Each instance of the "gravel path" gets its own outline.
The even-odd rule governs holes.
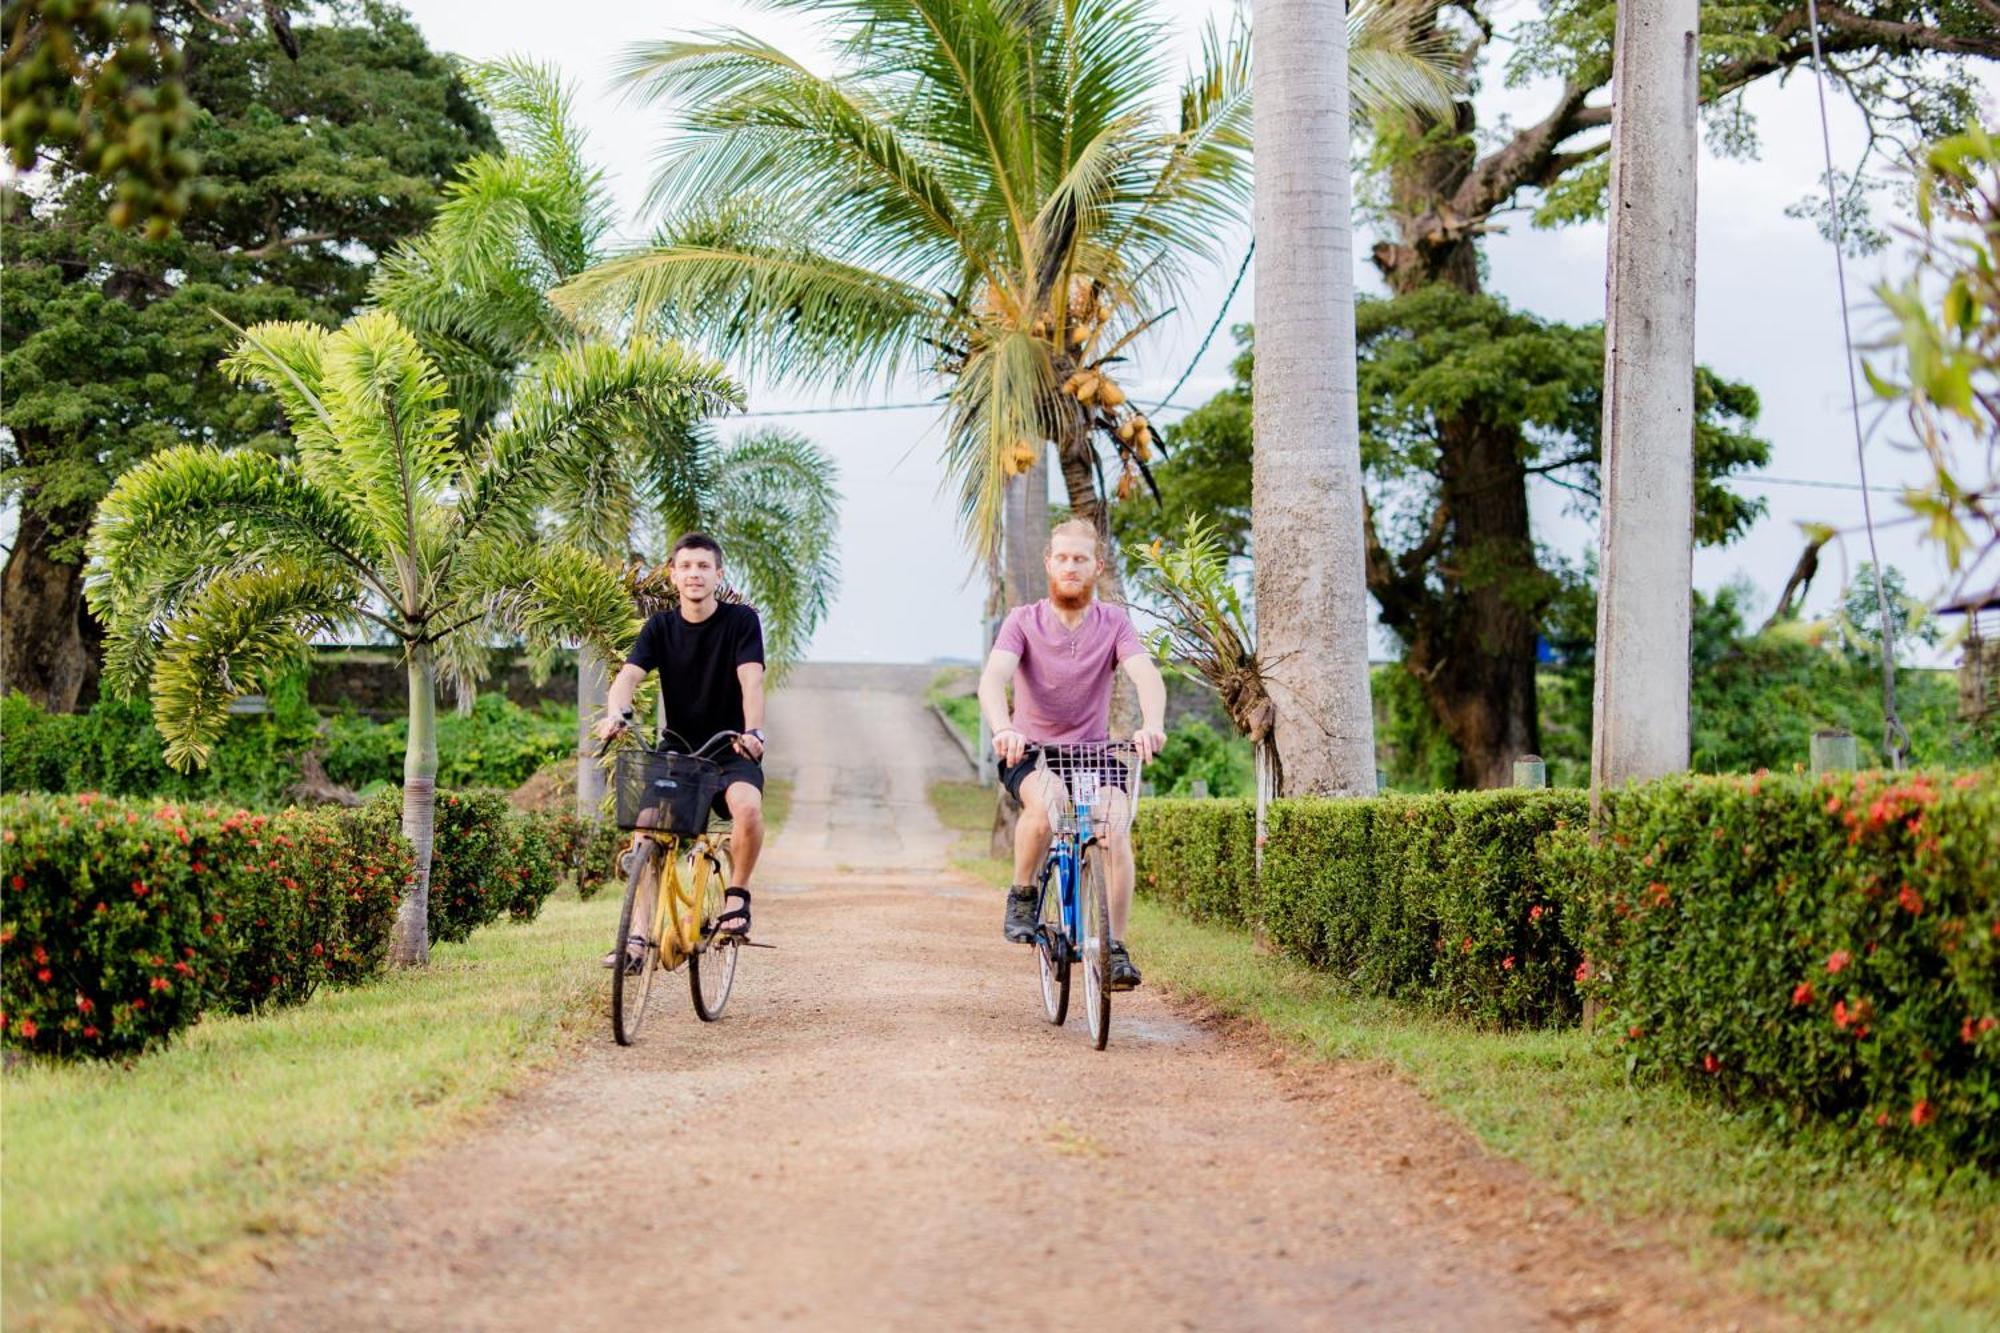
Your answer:
[[[295,1248],[223,1323],[226,1328],[554,1330],[629,1327],[872,1329],[1443,1329],[1764,1327],[1765,1313],[1723,1298],[1637,1237],[1611,1236],[1517,1169],[1488,1157],[1402,1083],[1377,1071],[1294,1062],[1252,1031],[1213,1022],[1151,989],[1118,998],[1110,1050],[1091,1051],[1078,1018],[1062,1031],[1042,1021],[1029,951],[1000,939],[996,896],[946,869],[949,840],[925,800],[928,781],[966,770],[918,699],[927,670],[806,667],[773,703],[773,768],[796,783],[791,821],[759,876],[757,935],[781,948],[747,954],[724,1022],[699,1024],[675,984],[634,1049],[602,1040],[499,1110],[476,1134],[398,1174],[329,1233]]]

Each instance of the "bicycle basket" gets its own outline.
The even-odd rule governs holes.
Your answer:
[[[1077,806],[1089,807],[1093,835],[1109,835],[1124,831],[1131,823],[1140,790],[1140,763],[1129,745],[1122,743],[1088,742],[1045,747],[1040,754],[1038,770],[1061,778],[1061,785],[1047,783],[1046,792],[1052,828],[1069,835],[1077,831]]]
[[[722,787],[720,767],[710,760],[674,753],[635,749],[618,752],[615,773],[617,826],[624,831],[643,829],[683,836],[698,835],[707,829],[714,798]]]

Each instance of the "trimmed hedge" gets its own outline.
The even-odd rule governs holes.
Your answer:
[[[0,1029],[9,1045],[51,1054],[126,1055],[163,1041],[211,1007],[235,1010],[302,1001],[324,982],[351,982],[376,971],[384,957],[398,899],[410,870],[410,852],[394,827],[364,813],[289,810],[275,815],[113,800],[87,793],[57,797],[7,797],[0,801],[0,873],[6,876],[0,896]]]
[[[400,802],[391,794],[357,810],[288,810],[274,814],[80,795],[0,796],[0,1038],[13,1047],[57,1055],[123,1056],[165,1041],[209,1008],[239,1012],[305,1000],[321,985],[359,983],[383,967],[398,900],[412,870],[411,850],[400,834]],[[503,914],[530,921],[575,863],[582,843],[574,820],[512,812],[497,792],[445,793],[439,794],[430,903],[433,938],[458,941]]]
[[[1635,1075],[1688,1080],[1725,1098],[1836,1119],[1920,1153],[2000,1163],[2000,783],[1985,771],[1951,778],[1868,774],[1818,782],[1804,777],[1676,778],[1610,795],[1595,844],[1581,791],[1507,791],[1272,804],[1261,884],[1250,872],[1255,833],[1248,801],[1155,801],[1141,808],[1137,832],[1141,887],[1195,917],[1258,927],[1285,953],[1345,978],[1361,992],[1404,999],[1482,1024],[1538,1025],[1576,1021],[1586,996],[1605,1006],[1607,1031]]]

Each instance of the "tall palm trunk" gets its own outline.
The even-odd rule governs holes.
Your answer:
[[[606,787],[605,771],[596,760],[597,742],[592,728],[603,713],[608,697],[609,674],[607,666],[588,645],[580,645],[577,651],[577,725],[575,803],[577,817],[589,824],[601,819]]]
[[[414,875],[398,911],[390,956],[396,966],[420,966],[428,963],[428,895],[434,831],[437,766],[435,672],[433,649],[428,643],[410,646],[407,656],[409,698],[402,831],[415,850]]]
[[[1074,516],[1094,523],[1105,551],[1096,591],[1097,601],[1116,607],[1126,606],[1121,562],[1109,528],[1108,506],[1098,489],[1093,445],[1084,418],[1079,414],[1071,421],[1074,434],[1059,447],[1064,484]],[[1110,723],[1112,736],[1129,736],[1140,722],[1135,690],[1123,672],[1114,675]]]
[[[1367,658],[1368,617],[1356,375],[1345,7],[1331,0],[1255,0],[1252,38],[1257,90],[1254,106],[1257,354],[1254,375],[1253,530],[1258,651],[1275,709],[1272,740],[1281,758],[1285,793],[1373,793],[1376,783]]]
[[[1029,470],[1008,480],[1003,513],[1003,558],[1000,614],[1042,597],[1046,584],[1045,557],[1050,528],[1046,450]],[[1002,787],[998,787],[990,841],[991,855],[1004,860],[1012,859],[1014,834],[1021,807]]]

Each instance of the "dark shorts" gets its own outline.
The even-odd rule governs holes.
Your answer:
[[[725,819],[729,817],[726,797],[729,786],[736,783],[747,783],[762,792],[764,785],[764,776],[761,763],[730,750],[717,761],[721,775],[721,786],[713,800],[712,810],[715,817]]]
[[[1062,774],[1073,796],[1074,788],[1073,778],[1078,771],[1096,771],[1101,786],[1129,791],[1130,771],[1125,764],[1113,759],[1103,758],[1080,765],[1065,764],[1060,747],[1052,747],[1051,751],[1044,751],[1051,769]],[[1020,788],[1027,776],[1036,770],[1043,756],[1024,757],[1020,763],[1012,765],[996,759],[1001,784],[1018,803],[1021,799]]]

